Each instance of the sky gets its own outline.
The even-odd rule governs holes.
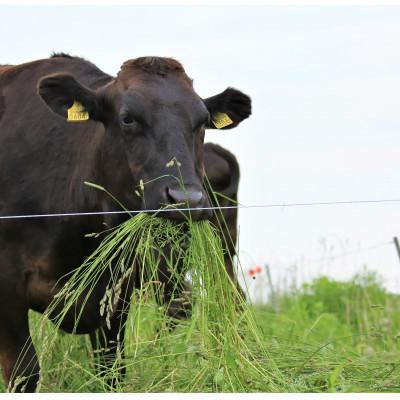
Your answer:
[[[182,62],[188,75],[193,78],[196,91],[203,97],[215,95],[230,85],[251,95],[254,113],[236,129],[229,131],[209,131],[205,139],[222,145],[237,155],[241,168],[239,200],[243,205],[354,200],[400,199],[400,7],[358,6],[226,6],[56,6],[0,7],[0,63],[16,64],[47,57],[52,51],[62,51],[85,57],[106,72],[115,75],[123,61],[140,56],[151,55],[174,57]],[[273,283],[278,287],[304,282],[322,274],[338,279],[348,279],[365,267],[378,272],[389,290],[400,292],[400,262],[391,239],[400,233],[400,203],[385,203],[300,207],[285,207],[241,209],[239,213],[239,253],[244,272],[256,265],[269,265]],[[253,293],[267,293],[264,271],[257,280],[245,278]]]

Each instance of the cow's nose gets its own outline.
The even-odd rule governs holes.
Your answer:
[[[187,187],[183,188],[175,187],[177,188],[171,187],[167,187],[167,193],[169,201],[173,204],[182,204],[183,207],[196,208],[202,205],[202,201],[204,196],[202,190],[195,188]]]

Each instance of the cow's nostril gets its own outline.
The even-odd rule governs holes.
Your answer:
[[[181,204],[190,208],[197,208],[203,199],[203,192],[200,190],[190,189],[182,190],[178,188],[167,188],[167,194],[170,201],[174,204]]]

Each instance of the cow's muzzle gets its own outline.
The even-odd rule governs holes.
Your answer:
[[[166,187],[163,195],[163,202],[161,207],[169,211],[160,212],[160,216],[170,219],[179,220],[185,220],[189,218],[193,220],[209,219],[212,215],[212,210],[209,210],[210,204],[204,189],[200,186],[195,185],[177,186],[179,185]]]

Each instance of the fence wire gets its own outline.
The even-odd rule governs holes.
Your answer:
[[[305,207],[314,206],[346,205],[357,204],[371,204],[394,203],[400,203],[400,199],[378,199],[374,200],[355,200],[333,201],[304,202],[292,203],[278,203],[270,204],[248,205],[244,205],[240,204],[235,206],[209,207],[191,208],[171,208],[143,210],[131,210],[109,211],[87,212],[52,213],[46,214],[7,215],[0,215],[0,220],[22,219],[37,218],[65,217],[84,216],[108,215],[119,214],[136,214],[144,212],[147,213],[160,213],[182,211],[180,212],[191,211],[216,210],[233,209],[246,209],[269,208]]]

